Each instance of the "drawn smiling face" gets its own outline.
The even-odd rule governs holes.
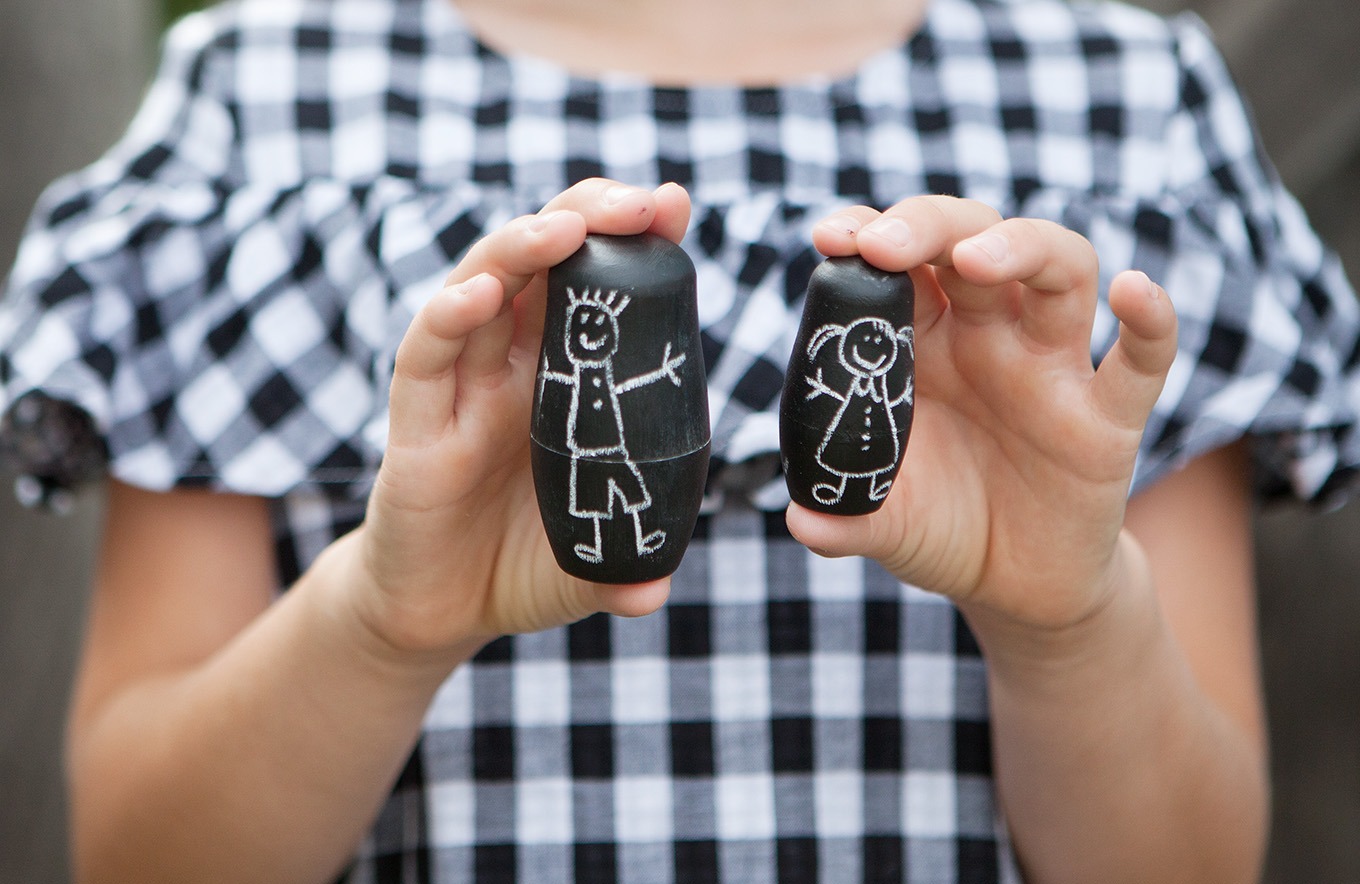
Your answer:
[[[840,343],[842,363],[853,373],[865,377],[881,376],[891,368],[897,357],[897,340],[894,331],[886,321],[875,317],[866,317],[856,321],[848,327]]]
[[[566,346],[568,358],[573,362],[585,366],[597,366],[603,364],[618,348],[618,327],[616,318],[604,307],[591,303],[577,303],[572,307],[568,322]]]

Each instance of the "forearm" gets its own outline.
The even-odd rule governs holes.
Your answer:
[[[977,611],[965,612],[988,658],[998,787],[1016,849],[1030,881],[1040,884],[1067,882],[1251,882],[1258,878],[1269,803],[1264,745],[1259,733],[1223,711],[1202,689],[1162,615],[1141,549],[1126,534],[1120,544],[1122,585],[1111,597],[1112,601],[1083,623],[1057,633],[1036,635]]]
[[[82,881],[304,882],[332,880],[352,853],[409,754],[430,698],[457,660],[446,654],[424,659],[403,658],[380,644],[337,600],[341,582],[354,577],[343,541],[324,554],[294,588],[201,666],[134,682],[96,709],[71,743],[70,760],[76,864]]]

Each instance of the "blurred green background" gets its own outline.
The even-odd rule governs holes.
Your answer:
[[[187,13],[201,8],[208,5],[209,0],[161,0],[163,11],[163,21],[168,25]]]

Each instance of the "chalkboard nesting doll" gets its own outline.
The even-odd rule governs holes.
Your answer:
[[[858,515],[878,510],[899,471],[912,420],[914,387],[913,288],[909,274],[881,271],[857,256],[827,259],[815,269],[810,279],[802,319],[785,379],[780,406],[780,448],[787,484],[792,500],[807,508],[831,514]]]
[[[632,236],[589,235],[580,250],[549,271],[546,317],[531,427],[532,468],[541,515],[557,561],[569,574],[602,583],[633,583],[662,578],[678,568],[697,519],[708,467],[710,435],[706,382],[698,331],[695,269],[682,248],[655,234]]]

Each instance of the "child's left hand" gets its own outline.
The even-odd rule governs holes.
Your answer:
[[[881,270],[910,270],[916,289],[915,328],[916,394],[914,422],[902,469],[881,510],[868,516],[836,518],[791,505],[787,523],[797,539],[825,555],[862,555],[878,560],[899,579],[948,596],[966,610],[983,610],[1022,626],[1057,628],[1080,622],[1107,601],[1126,563],[1119,550],[1125,503],[1142,432],[1176,352],[1176,316],[1166,294],[1139,272],[1122,273],[1112,283],[1109,302],[1121,324],[1118,341],[1096,370],[1091,365],[1090,340],[1097,299],[1098,269],[1094,248],[1082,237],[1047,221],[1004,219],[980,203],[944,197],[918,197],[903,201],[882,215],[863,206],[838,213],[817,226],[813,243],[829,257],[858,253]]]

